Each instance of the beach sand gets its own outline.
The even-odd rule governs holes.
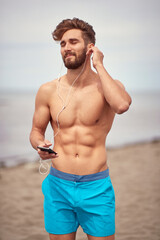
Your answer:
[[[116,199],[116,240],[160,240],[160,142],[154,142],[152,143],[138,144],[121,148],[111,149],[108,152],[108,162],[110,170],[110,174],[115,191]],[[11,168],[0,168],[0,240],[45,240],[49,239],[47,233],[45,232],[43,218],[43,196],[41,190],[41,183],[45,176],[39,174],[38,169],[39,163],[33,163],[25,164]],[[84,240],[88,238],[79,227],[76,239],[79,240]]]

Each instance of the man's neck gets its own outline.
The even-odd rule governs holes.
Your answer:
[[[90,81],[90,77],[93,72],[91,68],[90,61],[87,61],[87,62],[83,64],[83,65],[76,69],[68,69],[67,71],[66,78],[66,82],[70,85],[72,85],[75,80],[76,80],[76,83],[75,81],[74,86],[81,88],[82,88],[87,85],[88,85]],[[77,78],[77,80],[75,79]]]

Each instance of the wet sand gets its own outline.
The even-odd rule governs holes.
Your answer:
[[[138,144],[126,147],[115,149],[110,149],[108,152],[108,162],[110,170],[110,174],[115,191],[116,199],[116,240],[160,240],[160,142],[154,142],[152,143]],[[45,177],[44,175],[40,175],[38,171],[39,163],[33,163],[25,164],[12,168],[0,168],[0,240],[45,240],[49,239],[47,233],[45,232],[43,218],[43,196],[41,190],[41,183]],[[79,228],[76,239],[79,240],[83,240],[87,239],[81,228]]]

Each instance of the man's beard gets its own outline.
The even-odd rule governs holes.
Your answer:
[[[86,56],[86,50],[88,49],[84,48],[81,54],[77,57],[75,53],[69,52],[65,54],[63,58],[64,64],[67,69],[76,69],[80,67],[85,62]],[[67,54],[68,55],[75,56],[75,60],[74,61],[70,59],[66,59]]]

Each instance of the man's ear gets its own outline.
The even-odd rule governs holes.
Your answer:
[[[95,45],[93,43],[89,43],[87,46],[87,50],[88,50]]]
[[[86,54],[89,55],[87,54],[92,54],[93,50],[92,52],[92,47],[95,45],[93,43],[89,43],[87,46],[87,50]]]

